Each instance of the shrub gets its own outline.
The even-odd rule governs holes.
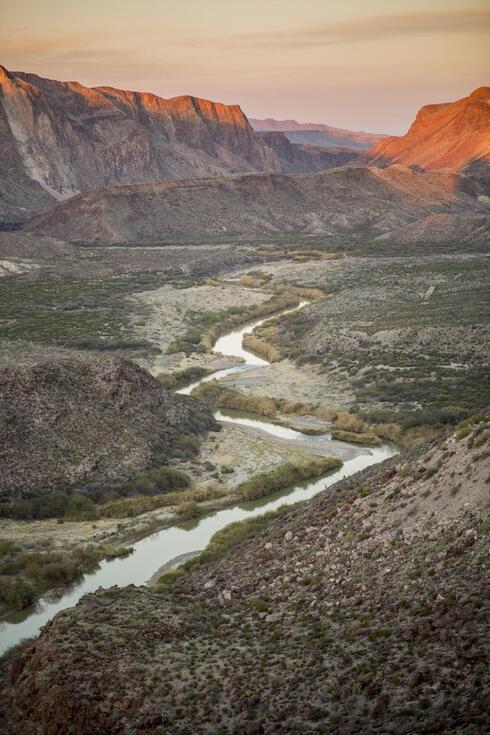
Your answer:
[[[32,585],[22,579],[17,579],[13,582],[0,582],[0,601],[6,605],[14,607],[17,609],[22,609],[31,605],[35,600],[35,591]]]
[[[186,502],[181,505],[177,508],[176,512],[181,518],[188,519],[196,518],[201,515],[201,511],[199,505],[194,499],[193,501]]]
[[[242,344],[244,348],[258,355],[266,360],[270,363],[279,362],[282,358],[282,356],[278,349],[253,335],[247,335],[242,339]]]
[[[331,433],[332,438],[341,441],[362,445],[375,446],[380,444],[380,440],[376,434],[367,432],[363,433],[357,433],[348,431],[334,430]]]

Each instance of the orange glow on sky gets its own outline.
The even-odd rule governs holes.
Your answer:
[[[490,82],[490,3],[486,0],[306,0],[143,0],[84,0],[4,0],[0,12],[1,59],[7,69],[27,71],[57,79],[76,80],[90,86],[105,84],[129,89],[146,90],[168,97],[187,93],[228,103],[238,103],[250,117],[292,118],[305,122],[323,122],[351,129],[393,133],[405,132],[420,105],[457,99]]]

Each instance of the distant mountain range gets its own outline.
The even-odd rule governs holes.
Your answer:
[[[319,123],[300,123],[294,120],[259,119],[250,118],[250,122],[254,130],[258,132],[269,132],[274,131],[283,132],[291,143],[308,144],[323,147],[340,146],[357,150],[368,149],[387,136],[382,134],[356,132]]]
[[[449,237],[455,221],[461,237],[485,239],[487,230],[488,192],[490,161],[490,89],[481,87],[461,101],[422,108],[406,136],[388,137],[290,121],[252,120],[255,131],[241,108],[188,96],[164,99],[152,94],[120,90],[109,87],[87,88],[77,82],[60,82],[0,67],[0,229],[20,229],[82,242],[135,242],[148,240],[297,233],[329,236],[339,229],[368,228],[382,236],[401,238],[410,223],[410,239],[428,235],[435,240]],[[291,136],[319,138],[329,146],[290,141]],[[424,172],[442,170],[452,175],[435,177]],[[393,169],[383,175],[379,169]]]

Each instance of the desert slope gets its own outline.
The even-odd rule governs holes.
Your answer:
[[[0,411],[3,419],[0,431],[0,500],[14,499],[83,481],[125,477],[147,466],[155,455],[168,450],[181,434],[202,433],[217,426],[208,408],[194,399],[170,394],[149,374],[128,360],[79,351],[36,347],[20,343],[3,350],[0,366]]]
[[[461,182],[457,176],[440,174],[421,174],[400,167],[382,168],[357,168],[351,167],[310,174],[284,175],[274,174],[252,175],[166,182],[91,190],[57,206],[44,215],[34,218],[27,226],[27,231],[72,241],[105,243],[157,241],[188,238],[266,235],[281,233],[328,234],[339,228],[346,229],[365,227],[383,232],[437,211],[460,210],[483,207],[474,197],[461,191]]]
[[[406,135],[399,137],[390,137],[381,141],[370,150],[369,157],[376,163],[387,165],[397,163],[408,166],[415,166],[428,170],[460,170],[478,162],[490,166],[490,87],[483,87],[475,90],[467,97],[452,103],[429,105],[422,108]]]

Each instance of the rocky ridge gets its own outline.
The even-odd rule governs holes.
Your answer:
[[[168,241],[192,238],[252,236],[291,233],[309,235],[331,235],[338,231],[359,228],[381,234],[436,212],[487,211],[487,203],[475,196],[473,191],[455,175],[435,173],[422,174],[402,167],[394,166],[386,169],[361,167],[342,168],[310,174],[285,175],[270,174],[221,177],[102,188],[89,191],[58,205],[45,214],[31,219],[25,230],[40,235],[48,235],[71,241],[105,243]]]
[[[489,728],[488,709],[489,569],[487,476],[489,431],[484,424],[474,429],[470,425],[437,445],[430,445],[339,483],[310,502],[279,511],[274,516],[224,530],[206,559],[166,578],[162,589],[134,588],[101,590],[83,598],[76,607],[58,614],[12,664],[3,699],[5,730],[10,735],[73,732],[83,735],[104,732],[263,734],[268,733],[441,733],[475,735]]]

